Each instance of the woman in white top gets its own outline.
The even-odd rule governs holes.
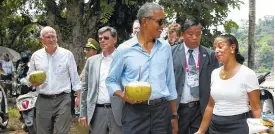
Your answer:
[[[239,50],[238,42],[236,38],[229,34],[224,34],[215,38],[214,43],[214,47],[216,58],[224,65],[221,67],[216,69],[212,72],[211,79],[211,95],[202,120],[199,130],[196,134],[205,134],[209,127],[209,134],[249,134],[248,126],[246,120],[250,115],[250,109],[254,118],[261,118],[261,110],[259,94],[259,84],[255,72],[242,64],[244,61],[244,57],[240,55]]]

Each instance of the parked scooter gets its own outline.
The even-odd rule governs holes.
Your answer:
[[[274,115],[274,97],[272,92],[275,92],[273,91],[267,90],[267,88],[263,88],[263,87],[259,90],[261,90],[260,93],[260,98],[261,102],[262,110],[263,113],[269,115]],[[266,78],[270,73],[271,72],[267,72],[267,73],[258,77],[258,81],[260,85],[261,84],[266,80]]]
[[[5,87],[5,84],[11,84],[11,81],[0,80],[0,116],[1,120],[0,127],[3,131],[4,130],[7,128],[8,122],[8,107],[7,98],[4,87]]]
[[[20,94],[16,100],[16,105],[18,109],[22,114],[24,124],[26,127],[28,129],[24,131],[26,131],[30,134],[36,134],[36,130],[35,115],[35,103],[37,99],[39,93],[30,91],[29,93],[21,95]]]

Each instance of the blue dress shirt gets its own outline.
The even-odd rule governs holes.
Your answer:
[[[166,97],[168,101],[169,100],[175,100],[177,97],[177,92],[175,86],[175,80],[174,76],[172,55],[170,46],[167,42],[156,39],[153,47],[150,54],[143,50],[138,41],[136,36],[120,45],[117,50],[115,54],[110,68],[108,77],[107,77],[105,82],[109,92],[110,96],[113,96],[114,92],[121,89],[120,82],[120,78],[123,87],[125,87],[129,82],[138,81],[139,73],[139,69],[141,66],[141,74],[140,81],[144,81],[149,83],[152,88],[152,92],[149,100],[157,99],[162,97]]]

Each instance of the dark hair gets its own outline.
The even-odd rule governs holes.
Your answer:
[[[193,26],[197,26],[201,27],[201,25],[198,21],[187,19],[186,19],[181,28],[181,32],[183,32],[189,28],[189,27]]]
[[[234,44],[236,45],[235,52],[235,57],[237,62],[241,64],[243,64],[243,63],[245,60],[245,58],[241,55],[239,51],[239,47],[237,39],[235,38],[236,37],[230,34],[222,34],[220,35],[219,35],[215,38],[222,38],[227,40],[230,45]]]

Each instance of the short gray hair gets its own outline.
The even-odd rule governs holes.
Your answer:
[[[55,32],[56,33],[55,29],[49,26],[45,26],[45,28],[44,26],[40,32],[40,38],[43,38],[44,35],[46,30],[50,30],[49,29]]]
[[[153,16],[153,12],[157,10],[164,10],[161,6],[155,3],[145,3],[145,4],[141,6],[141,7],[138,11],[137,15],[137,19],[140,21],[141,19],[145,17],[149,17]]]
[[[98,34],[101,34],[107,31],[110,31],[112,37],[117,37],[117,31],[113,28],[109,26],[105,26],[103,27],[98,30]]]

